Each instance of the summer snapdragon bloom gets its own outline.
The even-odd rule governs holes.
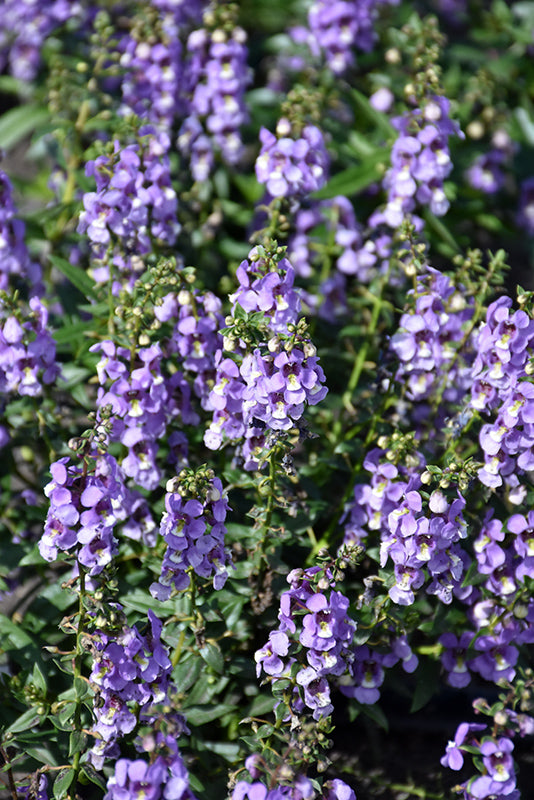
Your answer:
[[[24,222],[17,218],[17,211],[13,199],[13,185],[6,174],[0,169],[0,290],[8,291],[11,285],[20,281],[28,286],[29,294],[43,296],[43,287],[41,281],[41,268],[37,263],[32,262],[24,240],[25,230]]]
[[[215,355],[216,373],[208,399],[208,407],[213,408],[213,419],[204,437],[205,445],[211,449],[218,449],[226,439],[238,442],[245,469],[255,469],[265,442],[265,431],[287,431],[299,423],[307,405],[318,404],[326,394],[325,377],[314,346],[306,334],[296,333],[301,301],[299,292],[294,287],[295,271],[286,257],[276,261],[267,257],[260,248],[254,248],[236,270],[240,288],[230,296],[235,317],[244,312],[255,315],[259,333],[265,339],[258,346],[231,333],[224,337],[222,344],[231,357],[224,357],[222,350]]]
[[[195,418],[190,407],[190,389],[179,370],[170,376],[162,374],[163,355],[160,343],[137,349],[136,357],[133,361],[129,350],[115,345],[112,341],[106,340],[91,347],[92,351],[101,353],[101,358],[96,367],[100,385],[97,404],[100,408],[109,405],[113,413],[111,433],[111,440],[120,442],[129,450],[120,465],[125,473],[143,488],[152,489],[158,485],[162,475],[157,459],[159,440],[165,435],[169,421],[180,415],[185,422]]]
[[[173,590],[181,591],[190,585],[189,568],[201,578],[213,578],[213,587],[217,590],[223,587],[228,575],[227,567],[231,562],[224,545],[226,531],[225,520],[229,507],[227,499],[223,495],[223,488],[220,479],[212,476],[209,484],[205,486],[201,495],[187,499],[176,490],[171,480],[165,500],[165,511],[162,518],[160,531],[166,543],[167,547],[163,560],[160,578],[149,587],[152,595],[162,601],[170,597]]]
[[[178,136],[178,148],[190,158],[192,176],[197,181],[207,180],[214,163],[216,151],[220,154],[225,163],[236,165],[242,156],[243,148],[240,130],[249,117],[243,96],[250,80],[250,74],[247,64],[248,53],[246,45],[247,35],[240,26],[235,25],[230,32],[219,28],[212,30],[200,28],[192,32],[188,38],[186,48],[182,92],[185,97],[188,110],[187,116]]]
[[[108,454],[94,454],[94,467],[85,474],[82,466],[70,463],[69,457],[63,457],[51,465],[52,479],[44,489],[45,495],[51,500],[43,534],[39,543],[40,554],[49,562],[57,559],[60,551],[71,551],[77,546],[77,560],[93,575],[97,575],[110,563],[117,551],[117,543],[114,534],[115,525],[128,513],[126,499],[127,495],[124,485],[124,476],[114,457]]]
[[[160,41],[149,42],[128,34],[120,44],[121,55],[119,64],[125,70],[121,81],[122,103],[120,111],[125,117],[133,113],[159,130],[168,131],[172,126],[174,119],[182,108],[179,98],[180,85],[183,78],[182,49],[179,39],[163,36]],[[166,138],[161,140],[170,146],[170,140]]]
[[[56,345],[48,327],[48,310],[37,296],[32,296],[26,314],[23,319],[0,300],[0,391],[5,395],[38,396],[42,394],[44,386],[53,384],[60,374],[60,368],[56,360]]]
[[[475,340],[477,355],[472,368],[471,407],[487,413],[495,412],[494,419],[482,426],[479,439],[484,455],[484,465],[479,471],[479,478],[487,486],[496,488],[505,483],[511,487],[515,487],[520,476],[534,467],[534,390],[528,378],[528,365],[531,355],[534,336],[534,321],[522,310],[511,312],[512,300],[504,295],[488,306],[486,321],[479,330]]]
[[[467,326],[474,313],[474,300],[466,301],[461,290],[456,288],[448,277],[431,268],[427,268],[426,273],[420,279],[414,292],[415,306],[401,317],[398,330],[392,337],[390,345],[400,362],[395,379],[407,384],[409,398],[420,402],[432,396],[443,385],[442,400],[457,404],[463,400],[470,385],[469,363],[465,364],[465,354],[458,358],[458,347],[463,340]]]
[[[262,146],[255,165],[256,175],[259,182],[265,185],[270,196],[274,198],[284,197],[299,198],[321,188],[327,181],[329,162],[322,132],[316,126],[308,124],[302,130],[298,136],[292,131],[291,123],[285,118],[281,118],[276,126],[276,135],[264,128],[260,130],[260,141]]]
[[[501,150],[493,149],[484,154],[479,155],[466,173],[467,179],[472,188],[476,189],[486,194],[496,194],[504,185],[505,179],[505,175],[502,168],[506,161],[506,154]]]
[[[452,686],[458,688],[462,688],[468,685],[471,680],[471,675],[469,669],[471,659],[467,657],[467,651],[474,637],[474,633],[465,630],[458,639],[453,633],[446,633],[441,636],[438,641],[444,647],[444,651],[441,657],[442,664],[447,673],[447,683]]]
[[[411,111],[404,116],[393,119],[392,123],[400,134],[392,149],[391,166],[385,176],[383,183],[388,195],[387,203],[381,215],[384,222],[392,228],[397,228],[405,217],[413,213],[419,205],[428,206],[436,216],[443,216],[449,208],[449,202],[443,190],[443,182],[452,170],[452,162],[449,155],[448,140],[450,136],[464,137],[458,125],[449,118],[450,103],[446,98],[436,96],[429,99],[424,108]]]
[[[378,8],[385,3],[397,4],[399,0],[314,0],[308,13],[308,21],[309,31],[306,40],[314,55],[322,54],[330,70],[337,75],[341,75],[355,63],[355,50],[367,52],[372,49],[376,37],[374,29]],[[299,31],[299,39],[303,34]]]
[[[164,304],[156,314],[160,320],[168,319],[176,321],[165,351],[170,355],[178,359],[185,374],[193,377],[193,391],[200,400],[201,406],[207,410],[212,410],[210,395],[213,385],[217,355],[222,350],[223,338],[219,330],[224,326],[221,301],[213,292],[184,291],[169,295],[164,300]]]
[[[90,752],[90,759],[96,769],[101,769],[106,759],[114,756],[117,752],[117,742],[119,738],[133,731],[139,722],[150,725],[154,718],[151,706],[166,702],[171,683],[170,678],[172,668],[167,649],[161,642],[162,623],[153,612],[148,610],[148,631],[143,635],[136,626],[132,628],[124,624],[122,628],[112,634],[98,630],[93,637],[94,649],[94,664],[89,680],[99,699],[95,706],[95,723],[93,731],[97,741]],[[118,605],[115,611],[119,616],[122,612],[122,608]]]
[[[15,78],[25,82],[30,82],[36,77],[41,61],[41,49],[48,36],[57,28],[68,20],[82,17],[83,4],[74,0],[4,0],[0,6],[0,73],[6,67]]]
[[[330,570],[314,567],[307,570],[293,570],[287,579],[291,587],[280,597],[279,630],[270,633],[269,641],[255,656],[258,677],[262,670],[274,681],[283,676],[289,676],[289,669],[295,662],[300,649],[299,670],[295,677],[299,698],[312,712],[313,718],[317,720],[333,711],[330,693],[330,679],[340,678],[346,671],[353,657],[350,648],[356,624],[348,615],[349,600],[341,593],[333,590],[334,583]],[[318,587],[329,583],[330,589],[323,590]]]
[[[140,257],[150,252],[155,240],[172,247],[181,228],[177,220],[177,198],[170,179],[169,151],[170,145],[168,134],[147,125],[138,130],[142,144],[131,144],[123,147],[115,140],[113,154],[100,156],[86,165],[86,174],[96,181],[96,191],[85,193],[77,231],[88,235],[94,262],[93,275],[97,282],[109,280],[109,260],[130,285],[139,271],[144,269],[144,263]],[[113,287],[116,292],[122,287],[120,283]]]
[[[268,788],[263,782],[255,780],[251,783],[243,780],[237,782],[231,796],[231,800],[356,800],[356,796],[352,788],[339,778],[326,782],[323,787],[323,792],[318,796],[311,781],[302,775],[296,775],[290,785],[279,784],[274,788]],[[259,771],[253,767],[251,777],[256,778],[260,777]],[[249,765],[253,756],[246,760]],[[251,772],[251,768],[247,765],[247,769]]]

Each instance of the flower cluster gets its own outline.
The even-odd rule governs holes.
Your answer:
[[[7,67],[14,77],[22,81],[29,82],[36,76],[41,60],[41,49],[44,42],[52,31],[67,21],[80,16],[82,11],[82,4],[76,0],[26,0],[5,0],[0,7],[0,73]]]
[[[264,430],[286,431],[295,426],[302,416],[306,405],[315,405],[326,396],[325,378],[314,347],[306,333],[300,333],[297,319],[300,306],[300,294],[293,288],[295,272],[288,259],[270,260],[261,248],[252,248],[248,258],[240,264],[237,273],[240,287],[230,298],[234,305],[235,326],[229,329],[224,339],[224,346],[234,356],[225,358],[221,350],[216,359],[216,374],[209,397],[209,404],[213,410],[213,420],[203,439],[210,449],[220,448],[225,434],[231,441],[242,440],[241,453],[248,470],[257,467],[257,454],[264,444]],[[239,326],[243,316],[256,316],[255,338],[241,338],[245,333]]]
[[[418,665],[418,658],[412,651],[405,635],[390,638],[387,651],[382,652],[367,645],[361,645],[353,648],[351,661],[348,672],[340,688],[342,693],[346,696],[354,698],[361,704],[375,704],[381,695],[379,689],[385,678],[384,668],[389,668],[400,662],[405,672],[410,673],[414,672]]]
[[[260,132],[261,149],[255,164],[256,175],[259,182],[266,185],[267,191],[272,198],[299,198],[321,188],[326,182],[329,165],[329,161],[322,132],[319,128],[311,124],[305,125],[297,139],[288,118],[279,119],[275,135],[263,127]]]
[[[203,578],[213,578],[213,587],[217,590],[223,587],[228,575],[227,566],[231,562],[224,545],[226,531],[225,520],[229,507],[227,499],[223,495],[222,482],[209,471],[205,472],[199,471],[195,477],[195,487],[191,497],[187,498],[188,493],[186,479],[190,474],[185,470],[181,478],[169,480],[165,502],[165,511],[162,518],[160,532],[167,546],[162,565],[160,578],[149,587],[152,595],[160,600],[168,600],[173,590],[181,591],[190,585],[190,571]]]
[[[436,216],[443,216],[449,208],[449,202],[443,190],[443,182],[452,170],[452,164],[449,153],[448,140],[450,136],[463,136],[458,125],[449,118],[450,103],[446,98],[435,96],[421,109],[416,109],[401,117],[393,118],[392,123],[400,134],[393,146],[391,156],[391,166],[384,178],[383,184],[388,196],[386,205],[381,215],[384,221],[392,228],[397,228],[402,222],[404,218],[416,210],[418,204],[428,206]]]
[[[163,356],[161,346],[157,344],[138,349],[133,364],[130,351],[107,340],[92,346],[92,351],[101,353],[101,358],[97,365],[99,384],[98,407],[111,406],[113,417],[111,440],[122,442],[129,451],[121,462],[122,471],[145,489],[155,489],[161,478],[161,470],[157,462],[158,442],[164,435],[169,421],[180,415],[185,422],[197,419],[190,407],[190,389],[182,374],[178,370],[168,377],[162,373]]]
[[[247,313],[261,312],[268,323],[269,329],[275,333],[288,333],[290,325],[296,325],[301,304],[299,292],[294,288],[295,270],[293,266],[287,258],[280,259],[277,263],[277,269],[267,271],[266,262],[258,248],[253,248],[246,259],[242,261],[236,272],[236,276],[239,282],[239,289],[228,298],[232,301],[234,314],[238,305]]]
[[[532,451],[534,444],[534,388],[529,379],[530,361],[534,336],[534,323],[525,311],[519,310],[511,313],[512,300],[503,295],[488,307],[486,319],[476,338],[475,346],[477,353],[472,370],[471,408],[487,412],[495,410],[496,414],[494,421],[483,425],[480,434],[480,443],[484,453],[485,465],[479,472],[479,478],[486,485],[492,487],[502,486],[503,480],[510,486],[516,486],[520,475],[534,467]]]
[[[150,707],[164,702],[168,693],[172,667],[166,647],[161,642],[162,623],[150,609],[147,616],[151,628],[143,636],[135,626],[131,628],[126,626],[111,635],[101,631],[93,634],[94,662],[89,680],[100,700],[95,706],[96,723],[93,730],[97,740],[90,754],[92,762],[96,769],[101,769],[106,758],[117,756],[117,742],[121,737],[133,731],[140,721],[148,725],[153,717]],[[116,610],[119,617],[122,610],[119,606]]]
[[[276,788],[269,788],[263,783],[257,780],[252,783],[241,780],[236,783],[231,796],[231,800],[319,800],[312,781],[303,775],[296,775],[290,784],[276,786]],[[324,784],[320,800],[357,800],[353,789],[340,779],[334,779]],[[252,767],[247,766],[249,772],[256,772]],[[253,774],[253,778],[260,777]],[[248,764],[251,759],[247,759]]]
[[[330,70],[338,76],[355,64],[354,48],[367,52],[372,49],[375,39],[374,25],[378,7],[384,3],[397,4],[400,0],[314,0],[308,13],[309,36],[306,40],[314,54],[322,53]]]
[[[426,588],[426,593],[435,594],[444,604],[450,604],[454,593],[463,596],[466,592],[461,586],[466,567],[465,562],[466,557],[458,542],[466,537],[466,524],[463,518],[464,499],[460,493],[450,502],[440,490],[434,490],[427,503],[421,494],[420,475],[424,461],[403,475],[400,469],[388,460],[385,452],[376,448],[368,454],[363,466],[373,474],[372,483],[357,485],[354,492],[354,501],[350,509],[350,517],[345,529],[345,542],[363,544],[367,538],[369,531],[378,530],[380,538],[380,562],[383,567],[390,558],[394,565],[394,581],[388,593],[393,601],[401,605],[411,605],[415,599],[415,591],[424,585],[428,575],[431,579]]]
[[[497,730],[489,731],[487,725],[479,723],[460,723],[453,740],[449,741],[445,754],[441,760],[442,765],[456,771],[461,770],[464,765],[464,755],[470,753],[480,773],[465,781],[461,786],[465,800],[519,800],[520,794],[517,788],[516,768],[512,753],[514,749],[513,737],[518,733],[521,737],[534,731],[534,719],[524,714],[518,714],[508,707],[496,713]]]
[[[347,295],[348,279],[352,277],[363,283],[369,283],[374,276],[387,270],[391,248],[391,233],[377,226],[368,231],[358,222],[351,202],[345,196],[336,196],[330,200],[312,201],[305,207],[298,208],[294,221],[294,232],[288,243],[288,255],[298,275],[307,278],[323,274],[325,260],[335,265],[335,271],[321,281],[316,292],[303,291],[303,299],[310,312],[330,321],[348,314]],[[316,232],[320,233],[326,228],[328,236],[326,245],[316,236]]]
[[[331,569],[317,566],[304,570],[294,570],[286,577],[291,588],[283,593],[280,598],[279,629],[270,633],[268,643],[255,654],[258,677],[262,671],[273,680],[290,675],[292,665],[298,661],[300,668],[296,673],[296,706],[302,703],[312,711],[314,720],[329,715],[333,709],[330,694],[329,678],[340,678],[347,670],[352,658],[351,644],[357,624],[348,616],[349,601],[342,593],[334,590],[335,583]]]
[[[226,163],[236,165],[241,157],[243,148],[240,130],[249,117],[243,97],[250,78],[247,62],[246,32],[236,24],[229,34],[222,27],[211,31],[206,28],[201,28],[192,32],[187,41],[187,57],[184,75],[188,112],[179,134],[178,141],[179,149],[190,157],[192,176],[197,181],[203,181],[209,176],[214,163],[215,151],[219,152]]]
[[[514,514],[504,524],[489,511],[473,544],[474,556],[478,573],[485,577],[485,582],[465,597],[472,630],[464,630],[459,639],[453,633],[446,633],[439,639],[443,647],[442,661],[449,685],[462,687],[469,684],[471,672],[477,673],[487,681],[514,680],[519,656],[519,646],[534,641],[534,604],[528,594],[525,579],[534,577],[534,512],[529,512],[528,516]],[[525,603],[525,612],[518,616],[511,611],[514,603]]]
[[[177,197],[170,180],[168,153],[170,145],[168,135],[149,126],[145,126],[139,130],[140,144],[131,144],[123,147],[115,140],[112,156],[103,155],[86,164],[86,174],[95,178],[97,192],[87,192],[83,198],[84,209],[79,216],[78,232],[87,234],[96,264],[92,274],[97,282],[109,280],[110,262],[120,272],[134,275],[144,268],[144,263],[139,257],[151,251],[153,239],[170,246],[174,244],[179,230],[177,219]]]
[[[437,394],[441,386],[443,390],[441,399],[450,404],[461,403],[471,384],[469,365],[465,363],[466,352],[458,353],[458,346],[463,343],[467,324],[473,316],[474,298],[467,300],[462,290],[455,287],[449,278],[436,270],[427,267],[414,292],[415,306],[407,313],[403,314],[397,332],[393,335],[390,345],[400,362],[395,378],[406,385],[409,398],[419,402]]]
[[[151,800],[196,800],[189,786],[189,776],[174,737],[170,736],[164,737],[158,733],[157,749],[158,755],[148,763],[142,759],[133,760],[121,758],[116,761],[114,772],[110,777],[107,784],[107,791],[103,800],[135,800],[140,797],[146,797]]]
[[[182,49],[179,39],[166,36],[153,44],[140,37],[129,35],[122,40],[121,47],[120,65],[125,71],[121,84],[122,100],[121,113],[126,116],[133,113],[158,129],[165,131],[172,127],[173,120],[181,108],[179,93],[182,76]],[[164,144],[170,146],[170,139],[159,139]]]
[[[115,528],[121,522],[123,526],[123,533],[130,538],[143,541],[148,545],[154,545],[154,524],[146,502],[142,496],[125,486],[125,475],[113,456],[94,452],[88,460],[93,465],[89,468],[69,463],[69,457],[64,457],[53,463],[50,468],[52,479],[45,487],[44,491],[50,502],[43,534],[39,543],[40,554],[48,561],[57,560],[59,552],[69,552],[76,548],[78,561],[88,570],[90,575],[97,575],[110,563],[117,551]]]
[[[69,457],[64,457],[53,463],[50,468],[52,479],[45,487],[44,491],[50,502],[44,530],[38,546],[41,556],[48,561],[56,561],[59,551],[66,552],[76,547],[78,560],[92,575],[97,575],[110,563],[117,550],[114,528],[123,513],[123,483],[120,469],[112,455],[95,455],[94,470],[84,475],[84,467],[69,463]]]
[[[197,290],[189,291],[184,289],[177,294],[173,293],[166,295],[161,306],[154,310],[159,321],[174,321],[174,326],[165,350],[170,357],[176,356],[186,374],[193,376],[193,389],[203,408],[211,410],[209,398],[213,383],[217,355],[222,349],[223,338],[220,331],[224,324],[221,300],[214,294],[208,291],[201,293]]]
[[[31,260],[24,239],[25,227],[23,222],[16,217],[16,210],[13,200],[13,187],[7,175],[0,169],[0,290],[8,291],[10,284],[15,277],[28,283],[30,294],[42,294],[41,285],[41,270],[39,265]]]
[[[22,316],[13,312],[8,305],[0,300],[0,391],[4,394],[17,394],[21,396],[37,396],[42,394],[43,386],[54,383],[60,374],[60,368],[56,360],[56,348],[54,340],[48,328],[48,311],[39,298],[35,296],[29,300],[29,311],[22,322]]]

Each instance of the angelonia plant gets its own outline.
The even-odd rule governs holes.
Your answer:
[[[0,794],[8,800],[401,800],[526,800],[531,796],[534,720],[534,284],[534,3],[472,0],[78,0],[6,0],[0,7],[0,620]]]

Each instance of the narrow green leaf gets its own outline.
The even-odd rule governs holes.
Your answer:
[[[88,299],[97,300],[97,295],[94,282],[88,274],[79,267],[71,263],[67,260],[58,256],[51,255],[49,258],[51,262],[61,273],[67,277],[76,288]]]
[[[431,699],[440,685],[439,679],[440,667],[440,663],[426,658],[419,666],[417,672],[417,682],[413,696],[410,712],[413,713],[423,708]]]
[[[346,169],[332,177],[324,188],[312,195],[317,199],[329,199],[339,195],[350,197],[357,194],[383,177],[384,170],[389,161],[389,150],[384,148],[377,151],[374,156],[366,159],[364,163]]]
[[[34,544],[36,545],[20,560],[19,565],[24,566],[38,564],[42,564],[46,563],[45,558],[44,560],[39,551],[38,544]]]
[[[75,773],[73,769],[69,768],[60,771],[54,780],[53,789],[54,798],[57,800],[62,800],[66,795],[75,777]]]
[[[197,658],[188,658],[186,661],[181,661],[175,669],[173,675],[174,680],[179,692],[184,693],[188,691],[191,687],[197,681],[202,669],[202,662]]]
[[[224,670],[224,659],[221,651],[218,645],[214,643],[208,643],[200,649],[200,654],[202,658],[211,669],[220,674],[222,674]]]
[[[185,711],[188,724],[196,725],[199,726],[219,718],[226,713],[237,710],[237,706],[233,704],[215,703],[212,705],[188,707]]]
[[[46,747],[39,747],[25,747],[24,750],[26,754],[40,763],[45,764],[43,765],[57,766],[57,761],[55,757],[51,751]]]
[[[3,114],[0,118],[0,147],[5,150],[8,150],[41,125],[49,118],[49,113],[47,109],[41,106],[31,105],[24,104],[11,109]]]
[[[32,729],[37,725],[42,718],[36,711],[34,707],[25,712],[7,729],[6,734],[10,733],[12,734]]]
[[[103,776],[97,772],[93,766],[89,764],[84,764],[81,769],[81,773],[91,782],[98,786],[104,791],[106,790],[107,786],[106,782]]]
[[[389,724],[386,716],[381,708],[375,704],[376,705],[363,705],[361,709],[363,714],[371,719],[387,732],[389,728]]]
[[[60,723],[63,724],[70,723],[75,712],[76,706],[76,702],[72,701],[66,703],[57,714],[57,717]]]
[[[42,692],[46,692],[47,688],[46,680],[42,672],[37,663],[33,666],[32,677],[32,683]]]
[[[76,753],[81,752],[85,749],[87,742],[87,736],[81,731],[72,731],[69,738],[69,757],[73,757]]]
[[[34,643],[32,638],[18,625],[6,616],[0,613],[0,640],[4,649],[8,650],[15,649],[22,649]]]
[[[368,97],[351,87],[350,94],[359,109],[373,125],[373,127],[380,131],[386,139],[395,134],[394,130],[386,115],[376,110],[370,103]]]

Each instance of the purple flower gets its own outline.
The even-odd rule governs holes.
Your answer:
[[[231,30],[200,28],[192,32],[187,40],[182,91],[187,107],[187,115],[178,137],[178,148],[190,158],[192,175],[195,181],[206,180],[214,164],[214,151],[219,152],[226,163],[236,165],[242,156],[243,148],[240,130],[248,119],[244,95],[251,78],[247,63],[246,33],[240,26],[234,25]]]
[[[487,726],[483,724],[470,723],[461,723],[457,730],[453,741],[449,741],[446,749],[446,753],[441,759],[441,764],[452,769],[457,771],[462,768],[464,761],[462,749],[462,744],[473,745],[474,734],[479,731],[485,730]]]
[[[256,162],[255,170],[258,181],[266,186],[268,193],[273,197],[300,197],[320,189],[326,182],[328,170],[328,158],[322,132],[316,126],[306,125],[297,139],[292,133],[291,125],[287,119],[283,118],[277,123],[276,136],[263,127],[260,132],[261,150]]]
[[[232,563],[224,545],[226,529],[224,523],[229,505],[223,494],[222,482],[217,478],[210,476],[199,499],[193,498],[187,500],[170,486],[165,499],[165,511],[162,519],[160,531],[166,543],[167,548],[163,559],[160,578],[150,586],[151,594],[161,600],[169,599],[173,590],[181,591],[189,586],[190,580],[188,573],[189,569],[202,578],[212,578],[214,590],[222,588],[228,576],[227,565]]]

